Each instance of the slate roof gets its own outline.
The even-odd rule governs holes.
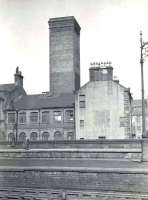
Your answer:
[[[0,91],[8,91],[9,92],[15,89],[15,84],[11,83],[13,84],[0,84]]]
[[[65,93],[67,94],[62,94],[59,96],[50,96],[42,94],[36,95],[27,95],[23,96],[15,102],[14,103],[14,109],[23,110],[35,109],[52,108],[59,108],[74,107],[74,94],[70,93]]]

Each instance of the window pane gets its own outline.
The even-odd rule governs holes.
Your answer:
[[[30,136],[30,140],[33,141],[37,141],[38,135],[36,132],[32,132]]]
[[[85,108],[85,101],[80,101],[80,108]]]
[[[49,132],[43,132],[42,137],[43,142],[44,141],[48,141],[49,140],[49,136],[50,136]]]
[[[15,123],[15,113],[8,113],[8,123]]]
[[[84,127],[84,120],[80,120],[80,126],[81,128]]]
[[[74,119],[74,115],[73,110],[66,110],[66,120],[69,121],[73,121]]]
[[[19,134],[19,141],[23,141],[22,142],[26,141],[26,134],[23,132]]]
[[[54,120],[57,121],[61,121],[62,119],[62,112],[60,111],[55,111],[54,114]]]
[[[12,141],[11,142],[15,140],[15,137],[14,132],[13,134],[12,132],[8,134],[8,141]]]
[[[26,123],[26,113],[25,112],[21,112],[20,114],[19,112],[19,123],[23,123],[21,124]]]
[[[80,106],[79,104],[80,108],[85,108],[85,95],[79,95],[79,102]]]
[[[74,138],[74,133],[72,132],[68,132],[67,135],[67,139],[69,140],[73,140]]]
[[[45,111],[43,112],[42,113],[42,123],[49,123],[49,111]]]
[[[127,123],[127,119],[124,117],[120,117],[120,127],[126,127]]]
[[[38,112],[31,112],[30,115],[30,121],[34,123],[34,122],[38,122]]]
[[[63,140],[63,135],[60,131],[56,131],[54,134],[54,139],[57,140]]]

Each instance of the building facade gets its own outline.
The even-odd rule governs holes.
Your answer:
[[[104,66],[102,67],[94,67],[90,68],[90,81],[87,83],[76,92],[75,101],[75,109],[76,127],[77,139],[120,139],[131,138],[131,103],[132,99],[131,94],[129,89],[121,85],[118,80],[113,80],[113,68],[110,66]]]
[[[53,18],[49,20],[49,34],[50,52],[49,56],[50,76],[50,85],[49,92],[32,95],[27,95],[23,87],[23,77],[17,66],[14,84],[10,84],[0,85],[0,125],[1,137],[2,137],[10,141],[15,140],[24,141],[28,139],[32,141],[43,140],[70,140],[83,138],[84,139],[99,139],[112,138],[116,139],[131,138],[131,105],[132,97],[129,89],[121,85],[117,80],[113,80],[113,68],[110,66],[90,67],[90,81],[80,88],[80,26],[74,17],[62,17],[58,18]]]
[[[11,107],[13,108],[13,105],[14,101],[18,101],[17,100],[25,95],[26,95],[26,93],[23,87],[23,77],[17,66],[16,71],[16,72],[14,76],[14,83],[8,84],[1,84],[0,87],[0,139],[2,140],[6,140],[7,136],[6,130],[7,128],[7,111],[5,111]]]
[[[41,94],[39,95],[27,95],[22,98],[18,101],[14,103],[13,109],[7,109],[6,116],[7,117],[6,124],[7,137],[10,142],[14,138],[20,141],[24,141],[27,139],[34,141],[41,140],[46,141],[50,140],[75,139],[74,120],[74,107],[72,102],[74,101],[74,94],[69,95],[68,100],[66,95],[61,95],[58,97],[49,97]]]
[[[28,139],[32,141],[43,140],[60,140],[65,139],[67,140],[76,138],[75,130],[74,109],[74,94],[76,90],[80,88],[80,27],[74,17],[62,17],[58,18],[53,18],[48,21],[50,33],[49,31],[50,54],[49,58],[50,72],[50,87],[49,92],[41,94],[35,95],[27,95],[23,88],[23,77],[20,72],[18,68],[16,69],[15,82],[18,91],[17,94],[11,86],[9,89],[13,97],[12,101],[8,100],[11,98],[7,96],[7,89],[3,92],[7,97],[7,106],[3,107],[3,99],[2,95],[0,96],[1,120],[1,135],[4,134],[7,140],[15,140],[24,141]],[[1,91],[8,86],[6,85],[1,85]],[[17,78],[19,74],[19,80]],[[9,85],[13,86],[14,84]]]
[[[142,103],[140,99],[135,99],[137,100],[133,100],[132,111],[132,134],[134,138],[142,138]],[[148,99],[145,99],[144,103],[145,115],[145,135],[144,133],[143,137],[148,137]]]

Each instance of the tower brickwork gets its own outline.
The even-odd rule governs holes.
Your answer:
[[[50,91],[54,94],[68,93],[72,93],[80,88],[80,27],[74,17],[61,17],[59,18],[53,18],[49,20],[50,38],[49,37],[50,45]]]

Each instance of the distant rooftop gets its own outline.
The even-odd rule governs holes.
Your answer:
[[[23,96],[15,102],[14,103],[14,109],[22,110],[31,109],[54,108],[63,108],[74,107],[74,94],[66,93],[67,94],[62,94],[59,96],[50,96],[42,94],[34,95],[27,95]]]
[[[15,89],[15,84],[11,83],[9,84],[0,84],[0,91],[13,91],[11,90]]]

